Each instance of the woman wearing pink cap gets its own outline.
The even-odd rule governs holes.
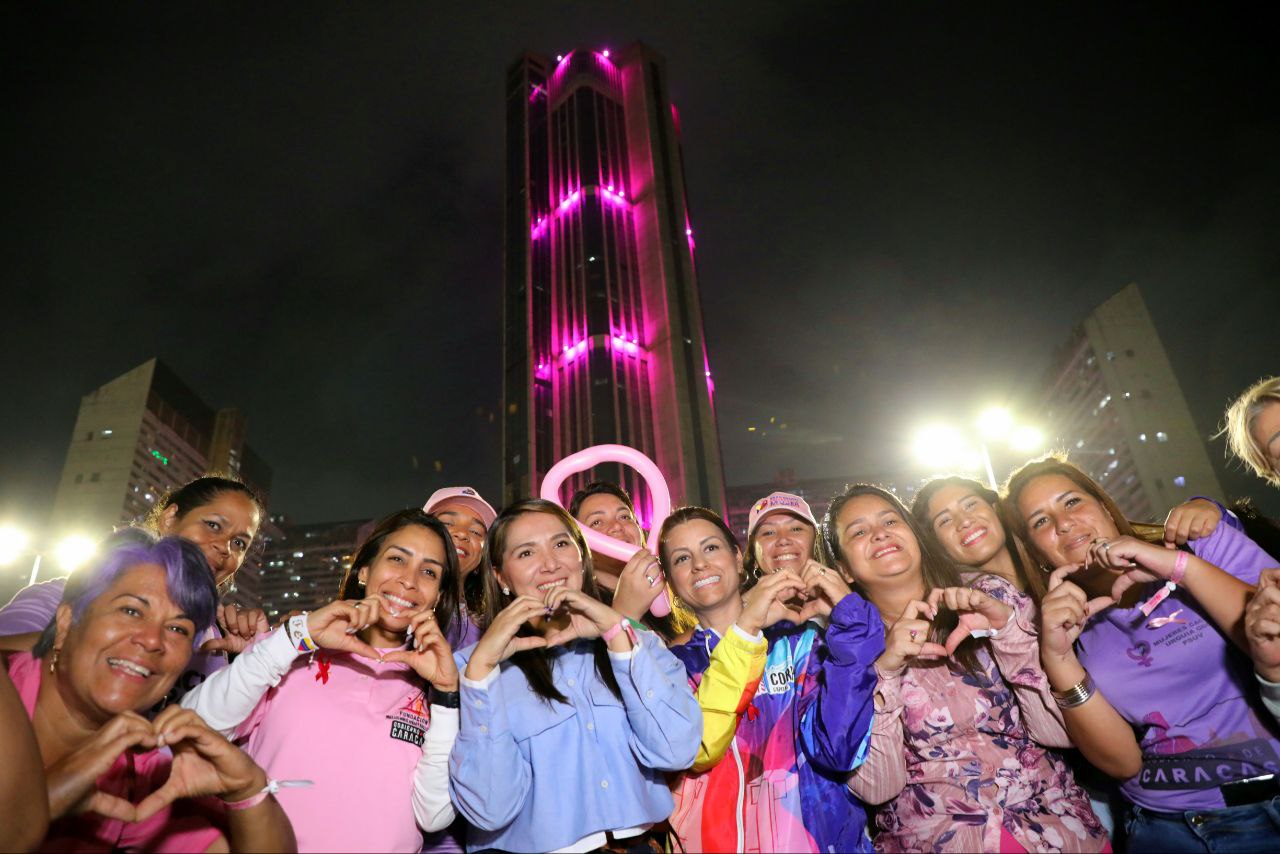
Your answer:
[[[183,705],[196,710],[213,727],[247,741],[246,750],[274,776],[313,780],[314,786],[282,790],[277,797],[293,821],[300,851],[420,851],[423,832],[445,829],[456,817],[448,796],[448,757],[458,730],[458,672],[444,634],[456,614],[457,558],[444,523],[414,508],[384,518],[357,551],[340,591],[340,598],[313,613],[295,616],[184,698]]]
[[[446,637],[452,649],[459,650],[470,646],[479,640],[481,633],[479,621],[484,611],[482,574],[475,571],[483,562],[488,531],[497,514],[472,486],[445,487],[433,493],[424,504],[423,510],[443,522],[449,531],[458,561],[460,590],[459,599],[461,618],[452,622]]]

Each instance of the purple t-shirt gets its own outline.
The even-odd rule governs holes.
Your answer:
[[[0,636],[43,631],[53,617],[61,601],[66,577],[31,585],[19,591],[7,605],[0,609]],[[223,653],[202,654],[198,648],[205,642],[220,635],[216,626],[212,626],[196,640],[194,652],[187,667],[158,708],[175,703],[186,693],[204,681],[209,675],[227,665],[228,661]]]
[[[1136,728],[1143,756],[1142,772],[1120,785],[1125,797],[1141,807],[1164,812],[1225,807],[1219,786],[1230,781],[1280,771],[1280,725],[1263,710],[1249,660],[1221,632],[1184,588],[1180,587],[1145,618],[1138,607],[1106,609],[1087,625],[1078,642],[1079,658],[1111,705]],[[1196,555],[1249,584],[1256,584],[1261,570],[1278,563],[1239,530],[1221,523],[1210,536],[1189,543]],[[1153,582],[1143,592],[1143,602],[1161,586]]]

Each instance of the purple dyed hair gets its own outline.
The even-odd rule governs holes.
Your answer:
[[[207,561],[197,545],[177,537],[167,537],[150,543],[131,537],[117,539],[118,544],[111,544],[96,562],[73,573],[67,580],[61,602],[72,607],[73,621],[80,620],[91,603],[104,593],[123,573],[136,566],[144,564],[158,564],[165,569],[169,595],[187,617],[195,622],[194,644],[213,622],[217,603],[217,591]],[[43,656],[52,646],[56,632],[56,616],[46,628],[33,652],[38,657]]]

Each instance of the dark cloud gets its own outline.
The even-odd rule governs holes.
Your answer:
[[[684,130],[687,171],[728,478],[762,481],[786,466],[803,475],[892,471],[910,426],[930,412],[966,413],[995,396],[1031,407],[1052,350],[1089,309],[1132,280],[1141,284],[1203,433],[1211,433],[1226,398],[1262,373],[1275,372],[1280,179],[1276,57],[1254,7],[878,4],[482,4],[441,10],[440,4],[279,3],[199,6],[12,5],[5,8],[7,109],[2,120],[8,206],[3,237],[5,418],[0,466],[0,511],[39,521],[52,494],[81,394],[157,354],[215,405],[237,403],[249,414],[252,440],[277,471],[275,506],[308,520],[374,514],[460,480],[497,492],[503,73],[517,53],[645,40],[665,54]],[[1227,487],[1264,496],[1263,485],[1239,476]]]

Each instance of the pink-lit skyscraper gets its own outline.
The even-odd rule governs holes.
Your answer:
[[[669,98],[664,60],[639,42],[622,50],[580,49],[553,58],[526,53],[511,66],[507,76],[504,339],[504,502],[536,494],[547,468],[566,455],[595,444],[616,443],[638,448],[658,462],[676,502],[723,508],[724,482],[713,403],[714,386],[704,339],[694,257],[694,226],[686,199],[678,116]],[[591,478],[622,482],[636,498],[638,510],[647,522],[649,500],[634,472],[605,465],[565,483],[565,496]]]

